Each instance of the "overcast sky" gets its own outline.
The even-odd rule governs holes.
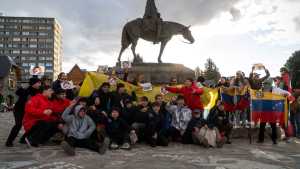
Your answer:
[[[168,45],[162,58],[164,62],[182,63],[193,69],[197,66],[204,67],[205,60],[209,57],[213,59],[223,75],[232,75],[238,70],[242,70],[248,73],[253,63],[264,63],[273,76],[279,74],[279,69],[293,52],[300,49],[300,0],[156,0],[158,8],[164,20],[176,21],[186,25],[192,25],[191,29],[196,41],[193,45],[182,43],[183,37],[175,37]],[[8,16],[27,16],[54,17],[59,21],[63,28],[63,70],[67,72],[76,62],[82,69],[95,70],[98,65],[114,65],[119,51],[122,27],[127,21],[143,16],[146,0],[23,0],[0,0],[0,11]],[[159,44],[154,47],[152,43],[140,40],[136,51],[141,54],[146,62],[156,62],[159,49]],[[123,54],[123,60],[132,59],[132,55],[129,49]]]

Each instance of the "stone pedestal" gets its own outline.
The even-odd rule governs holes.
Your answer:
[[[170,82],[171,77],[176,77],[179,84],[184,82],[186,78],[193,78],[195,77],[195,73],[192,69],[188,68],[181,64],[165,63],[133,63],[132,67],[129,71],[129,79],[133,79],[139,75],[144,75],[144,78],[146,82],[150,82],[153,84],[166,84]]]

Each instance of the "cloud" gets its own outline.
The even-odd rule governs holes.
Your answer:
[[[299,17],[295,17],[294,20],[296,28],[296,31],[300,32],[300,15]]]
[[[230,12],[230,13],[232,16],[232,21],[237,21],[242,17],[241,12],[239,9],[232,7],[229,12]]]
[[[83,62],[85,61],[86,55],[82,56],[83,54],[90,53],[95,53],[100,51],[109,54],[118,51],[120,46],[121,31],[123,26],[127,21],[143,16],[146,0],[74,0],[70,1],[54,0],[9,0],[0,0],[1,6],[0,11],[9,16],[35,16],[56,17],[61,24],[63,28],[64,57],[68,60],[75,57],[78,57],[78,61]],[[166,20],[177,21],[187,25],[206,24],[213,18],[223,12],[230,11],[234,5],[234,4],[240,0],[208,0],[189,0],[188,2],[183,0],[160,0],[156,2],[162,16]],[[235,17],[237,17],[238,13],[234,13]],[[93,62],[93,64],[98,64],[97,62]]]

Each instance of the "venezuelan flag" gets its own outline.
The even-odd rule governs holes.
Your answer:
[[[287,98],[283,96],[274,94],[270,92],[264,92],[255,90],[251,90],[251,117],[252,121],[256,122],[260,121],[261,122],[271,122],[283,124],[287,125],[288,119],[288,107]]]
[[[243,110],[250,106],[249,94],[248,93],[248,88],[246,87],[240,89],[238,88],[229,88],[221,87],[220,89],[221,99],[224,105],[226,111],[230,112],[234,112],[236,110]]]

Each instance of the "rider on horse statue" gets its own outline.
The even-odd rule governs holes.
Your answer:
[[[148,31],[154,32],[156,33],[156,37],[154,43],[155,44],[159,43],[159,38],[161,33],[162,25],[162,18],[160,17],[160,13],[159,13],[155,4],[155,0],[147,0],[147,3],[144,16],[143,19],[144,25],[145,23],[145,30]]]

